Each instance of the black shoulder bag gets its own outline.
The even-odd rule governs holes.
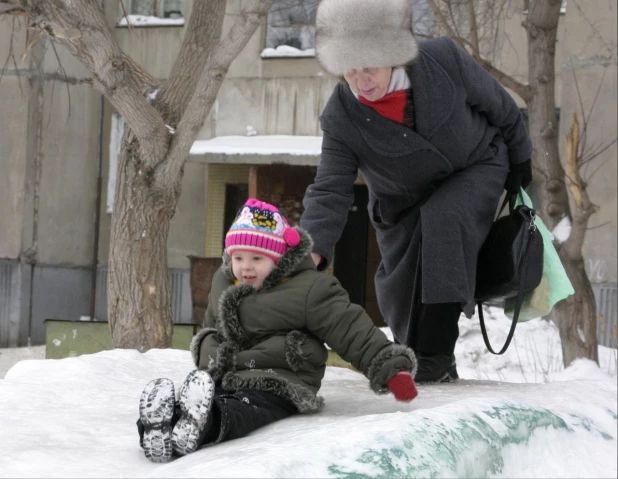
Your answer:
[[[506,351],[512,339],[525,294],[535,289],[541,282],[543,270],[543,238],[534,223],[536,214],[535,210],[525,205],[514,207],[516,195],[504,199],[498,215],[500,215],[508,200],[509,206],[509,214],[499,218],[494,222],[486,239],[479,252],[477,263],[477,273],[475,295],[483,338],[488,349],[491,353],[499,355]],[[506,342],[497,354],[491,346],[486,331],[482,307],[482,302],[496,303],[516,296],[513,320]]]

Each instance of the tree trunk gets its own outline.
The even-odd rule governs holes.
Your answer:
[[[225,38],[221,35],[227,0],[195,1],[178,58],[166,83],[162,85],[121,50],[108,26],[99,0],[74,0],[70,2],[30,0],[0,0],[0,11],[27,16],[29,27],[49,36],[66,47],[92,74],[92,83],[110,102],[126,121],[130,131],[124,135],[117,180],[111,228],[108,279],[108,314],[113,346],[117,348],[135,348],[142,352],[152,348],[171,347],[173,330],[168,279],[167,244],[170,221],[175,211],[180,191],[183,168],[193,143],[210,110],[231,63],[247,44],[275,0],[245,0]],[[26,51],[35,44],[36,40],[26,45]]]
[[[588,358],[598,363],[597,321],[596,302],[589,279],[585,271],[583,257],[577,262],[563,256],[562,250],[560,256],[576,293],[557,304],[553,312],[554,320],[558,327],[560,335],[564,366],[566,367],[578,358]]]
[[[537,187],[542,218],[548,223],[550,231],[565,216],[569,214],[569,203],[564,178],[564,170],[560,162],[558,143],[558,120],[556,116],[555,87],[555,56],[557,31],[561,0],[537,0],[530,2],[530,9],[524,25],[527,29],[530,97],[527,102],[529,121],[529,131],[533,145],[534,182]]]
[[[153,192],[152,183],[152,173],[147,173],[143,167],[144,162],[138,157],[140,149],[132,149],[126,140],[123,144],[118,172],[111,227],[108,279],[108,312],[113,348],[137,348],[142,352],[152,348],[171,348],[173,329],[173,319],[170,301],[167,256],[167,243],[170,221],[174,213],[179,194],[179,188]]]
[[[558,142],[558,120],[556,116],[555,89],[555,50],[561,0],[536,0],[530,2],[528,17],[524,24],[527,29],[530,97],[527,101],[529,120],[529,131],[534,147],[533,154],[534,176],[540,207],[540,215],[551,231],[564,216],[571,216],[568,195],[565,182],[565,172],[560,161]],[[598,361],[596,333],[596,302],[584,266],[581,249],[588,218],[584,221],[573,221],[572,235],[580,236],[577,246],[573,245],[558,247],[559,253],[576,294],[557,304],[553,312],[553,319],[559,329],[562,345],[564,366],[568,366],[574,359],[583,357]]]

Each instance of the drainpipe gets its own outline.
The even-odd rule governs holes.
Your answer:
[[[32,163],[32,169],[29,173],[32,177],[32,215],[31,219],[32,229],[28,238],[30,244],[27,249],[20,254],[20,261],[30,265],[30,275],[27,334],[27,346],[31,348],[32,342],[33,316],[34,306],[34,293],[35,272],[38,256],[38,238],[40,198],[43,158],[42,147],[44,102],[44,81],[38,74],[29,79],[31,94],[29,105],[27,134],[28,140],[26,147],[26,154],[28,161]],[[30,51],[30,66],[43,65],[46,39],[44,39]]]
[[[102,189],[102,167],[103,145],[104,106],[105,98],[101,95],[100,119],[99,130],[99,140],[97,172],[96,198],[95,203],[95,213],[94,236],[91,285],[90,306],[90,321],[94,321],[95,317],[96,286],[97,280],[98,255],[100,224],[101,195]]]

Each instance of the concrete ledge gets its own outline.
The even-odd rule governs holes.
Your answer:
[[[320,161],[320,155],[304,155],[282,154],[245,154],[239,153],[235,154],[221,153],[206,153],[204,154],[194,154],[190,156],[189,162],[212,164],[234,164],[257,165],[262,165],[281,164],[297,166],[318,166]]]
[[[46,341],[46,359],[58,359],[96,353],[105,350],[113,350],[108,321],[79,321],[52,319],[45,319]],[[192,338],[202,326],[194,323],[176,323],[173,329],[172,349],[188,350]]]

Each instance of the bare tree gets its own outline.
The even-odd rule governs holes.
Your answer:
[[[123,138],[114,201],[114,213],[112,217],[108,277],[108,311],[113,347],[134,348],[141,350],[171,347],[173,325],[168,279],[167,244],[170,221],[174,214],[179,196],[183,169],[193,143],[209,112],[231,63],[245,46],[270,8],[274,0],[241,0],[241,13],[226,34],[221,34],[227,0],[194,1],[179,55],[167,80],[161,84],[134,60],[121,50],[106,22],[99,0],[0,0],[0,12],[26,16],[29,31],[37,32],[33,39],[45,34],[50,40],[66,47],[90,71],[93,86],[104,95],[126,121],[127,129]]]
[[[528,81],[525,83],[497,67],[494,60],[505,18],[522,5],[512,0],[426,0],[434,14],[438,27],[475,58],[500,83],[514,92],[526,103],[528,111],[528,128],[534,147],[532,155],[534,182],[537,187],[541,215],[551,230],[566,216],[573,221],[571,235],[565,243],[556,245],[568,275],[575,289],[575,294],[557,305],[552,316],[560,331],[564,365],[568,365],[576,358],[590,358],[598,363],[597,324],[596,303],[583,260],[582,249],[589,218],[595,211],[595,206],[591,203],[579,170],[588,161],[582,155],[576,126],[568,140],[567,177],[559,157],[558,120],[556,116],[555,91],[555,60],[557,32],[562,0],[529,0],[527,14],[523,24],[527,34]],[[569,194],[574,201],[576,212],[571,212]]]
[[[566,184],[575,207],[572,211],[572,231],[568,238],[559,248],[559,253],[566,270],[576,290],[576,297],[560,303],[556,306],[556,316],[563,319],[558,322],[561,338],[569,338],[567,349],[563,340],[562,353],[572,360],[581,357],[593,358],[598,364],[598,345],[596,339],[596,321],[584,322],[582,318],[597,317],[595,298],[583,265],[584,261],[582,250],[590,217],[600,209],[591,201],[587,190],[590,179],[602,165],[596,168],[588,177],[584,177],[585,167],[616,143],[616,138],[606,144],[587,146],[587,133],[590,127],[589,120],[603,83],[602,79],[588,114],[585,112],[576,76],[575,83],[579,100],[583,125],[581,129],[577,113],[573,112],[572,123],[566,138],[565,164],[566,168]],[[589,310],[592,304],[595,309]]]

